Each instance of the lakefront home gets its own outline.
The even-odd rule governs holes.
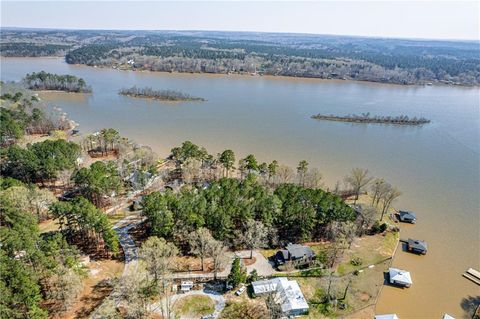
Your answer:
[[[291,264],[296,267],[307,265],[311,263],[315,258],[315,254],[311,248],[307,246],[305,246],[298,244],[294,244],[290,243],[283,249],[278,251],[274,257],[276,265],[279,266],[289,264]]]

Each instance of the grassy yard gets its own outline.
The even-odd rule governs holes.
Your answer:
[[[174,312],[182,318],[196,318],[213,313],[215,309],[215,302],[209,297],[205,295],[192,295],[181,298],[177,301],[174,306]]]
[[[344,275],[365,267],[369,265],[375,264],[384,260],[387,258],[391,257],[398,243],[399,237],[399,232],[388,232],[385,234],[380,234],[372,236],[365,236],[355,239],[350,249],[344,253],[342,260],[336,269],[336,272],[340,275]],[[350,262],[355,258],[361,260],[361,264],[356,266]]]
[[[220,319],[266,319],[270,318],[268,314],[269,314],[264,298],[259,298],[251,299],[246,296],[245,297],[241,296],[244,298],[232,298],[227,300],[226,305],[224,309],[221,314]]]
[[[384,282],[384,272],[386,272],[390,261],[388,258],[392,256],[398,243],[399,233],[389,232],[383,235],[367,236],[355,239],[350,249],[344,252],[341,262],[334,269],[328,270],[324,270],[325,275],[333,272],[332,277],[326,275],[322,277],[292,277],[291,279],[297,280],[305,297],[310,305],[310,310],[308,318],[319,319],[337,317],[344,317],[375,303],[378,294]],[[330,295],[336,296],[339,301],[337,307],[333,306],[327,307],[319,303],[327,292],[330,285]],[[311,246],[317,254],[328,247],[328,244],[319,244]],[[352,265],[351,261],[355,256],[362,260],[362,264],[356,266]],[[344,310],[339,308],[340,303],[344,303],[346,307]],[[359,274],[353,274],[354,270],[359,270]],[[367,317],[371,311],[364,311]],[[375,264],[375,266],[370,268],[365,267]]]

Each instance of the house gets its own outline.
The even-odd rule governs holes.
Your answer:
[[[427,252],[427,244],[425,241],[410,239],[408,239],[407,244],[407,250],[414,253],[425,255]]]
[[[285,277],[278,277],[280,278],[276,278],[267,280],[263,280],[252,282],[252,286],[254,294],[258,296],[272,292],[276,291],[277,289],[278,283],[282,281],[287,281],[289,280]]]
[[[297,244],[290,243],[283,249],[278,251],[274,257],[276,265],[278,266],[286,264],[291,263],[295,266],[302,266],[311,263],[315,258],[315,254],[310,247]]]
[[[285,316],[298,316],[307,313],[309,308],[308,304],[296,280],[289,280],[285,276],[272,279],[253,282],[252,285],[255,295],[260,295],[270,293],[275,293],[274,299],[276,303],[280,305],[282,312]]]
[[[387,314],[383,315],[375,315],[374,319],[399,319],[397,315],[395,314]]]
[[[290,316],[297,316],[302,315],[307,313],[309,308],[308,304],[299,286],[297,281],[293,280],[289,280],[285,281],[280,281],[277,287],[278,296],[280,303],[282,311],[285,315]]]
[[[407,271],[395,268],[389,268],[389,280],[391,284],[403,287],[405,287],[409,288],[413,282],[411,278],[411,274]]]
[[[398,216],[400,221],[414,224],[416,223],[416,214],[412,212],[408,211],[399,211]]]

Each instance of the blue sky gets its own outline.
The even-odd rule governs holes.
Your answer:
[[[375,2],[355,1],[316,1],[312,2],[288,1],[245,1],[241,2],[229,1],[206,2],[202,1],[179,1],[175,2],[157,1],[80,1],[1,1],[1,27],[67,28],[72,29],[135,29],[164,30],[217,30],[240,31],[285,32],[411,38],[448,39],[479,39],[479,24],[480,2],[476,1],[465,2],[431,1],[379,1]]]

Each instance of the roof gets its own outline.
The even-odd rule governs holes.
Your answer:
[[[297,244],[295,244],[289,243],[286,247],[290,255],[290,257],[296,259],[301,258],[305,256],[309,257],[313,257],[314,253],[310,247]]]
[[[389,268],[389,272],[390,278],[391,281],[395,281],[399,283],[408,284],[413,284],[410,273],[407,271],[395,268]]]
[[[408,211],[399,211],[399,213],[400,215],[405,217],[407,216],[411,217],[410,216],[414,218],[416,218],[416,214],[412,212]]]
[[[416,249],[423,250],[427,251],[427,246],[428,246],[426,242],[425,241],[410,239],[408,239],[408,245]]]
[[[455,318],[447,314],[446,313],[443,317],[443,319],[455,319]]]
[[[296,280],[288,280],[279,282],[278,288],[278,292],[281,299],[281,308],[284,313],[289,312],[293,310],[301,310],[308,309],[309,307],[298,284]]]
[[[383,315],[375,315],[374,319],[399,319],[397,315],[395,314],[387,314]]]
[[[277,290],[278,283],[282,281],[287,281],[289,280],[285,277],[279,277],[281,278],[276,278],[269,280],[263,280],[252,282],[252,286],[255,294],[257,294],[257,295],[275,291]]]

